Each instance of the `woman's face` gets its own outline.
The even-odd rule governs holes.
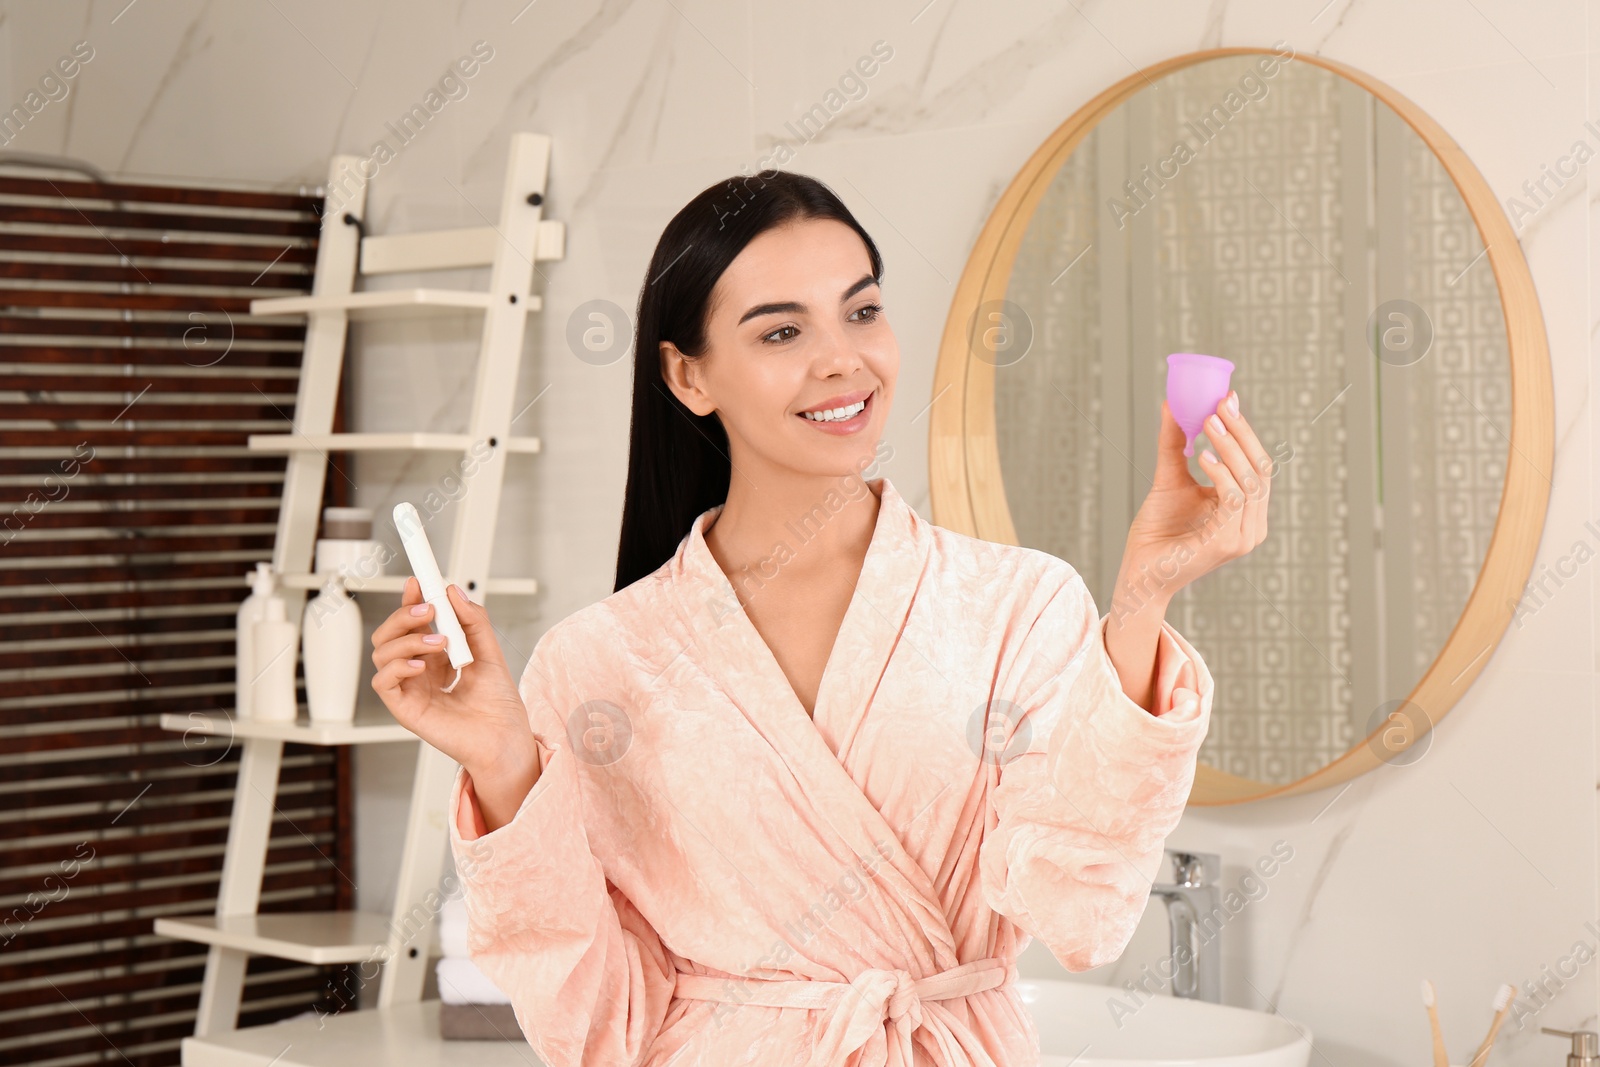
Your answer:
[[[813,475],[858,474],[871,462],[884,430],[898,368],[899,352],[863,242],[853,228],[832,219],[806,219],[768,230],[750,242],[727,268],[712,292],[707,327],[708,346],[703,358],[687,362],[669,341],[662,344],[662,374],[676,395],[696,414],[717,413],[729,436],[732,465],[750,477],[763,467]],[[817,421],[802,414],[832,410],[832,421]]]

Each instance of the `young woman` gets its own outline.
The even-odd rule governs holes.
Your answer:
[[[1132,523],[1111,608],[1103,617],[1071,565],[1042,551],[985,542],[926,523],[873,467],[895,391],[900,353],[884,309],[877,247],[832,191],[814,179],[782,172],[708,188],[671,220],[657,245],[639,299],[630,456],[615,593],[547,630],[515,683],[484,609],[449,589],[476,661],[456,685],[415,580],[374,636],[375,689],[400,722],[461,764],[448,809],[475,961],[510,999],[529,1042],[551,1067],[645,1064],[1008,1067],[1039,1063],[1038,1035],[1014,988],[1016,955],[1035,936],[1071,971],[1116,959],[1141,917],[1167,836],[1183,813],[1214,690],[1202,657],[1162,616],[1178,588],[1253,547],[1266,535],[1269,458],[1229,394],[1208,430],[1207,488],[1188,474],[1183,435],[1164,403],[1154,486]]]

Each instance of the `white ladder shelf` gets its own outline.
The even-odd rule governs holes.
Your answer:
[[[324,218],[311,296],[253,300],[252,315],[304,315],[308,326],[292,433],[249,436],[251,451],[288,456],[272,564],[297,626],[307,590],[319,588],[330,576],[311,573],[329,452],[488,449],[457,501],[445,576],[482,602],[494,594],[531,595],[539,588],[534,578],[489,578],[491,552],[507,455],[539,452],[539,439],[509,434],[528,315],[542,306],[530,291],[535,261],[564,257],[563,224],[541,218],[552,139],[523,132],[512,136],[497,226],[399,235],[363,235],[366,188],[354,156],[333,157],[327,189],[348,191],[340,218]],[[337,1047],[340,1035],[391,1026],[386,1017],[420,1003],[425,973],[447,835],[446,806],[457,764],[401,726],[384,710],[341,724],[240,720],[227,713],[162,715],[162,728],[238,741],[241,755],[215,914],[156,918],[155,933],[209,945],[195,1034],[182,1043],[185,1066],[258,1062],[247,1049],[280,1027],[237,1029],[247,961],[256,954],[313,964],[382,963],[376,1010],[344,1011],[297,1035],[296,1054],[310,1054],[320,1039]],[[341,745],[410,742],[420,745],[392,914],[331,911],[257,914],[284,744]],[[470,421],[465,433],[332,433],[334,410],[350,319],[480,311],[484,319]],[[489,266],[487,291],[424,288],[357,292],[357,276]],[[426,1063],[484,1063],[482,1042],[439,1042],[435,1026]],[[350,591],[400,592],[404,576],[349,577]],[[427,1041],[410,1012],[410,1039]],[[516,1062],[527,1063],[532,1051],[519,1043]]]

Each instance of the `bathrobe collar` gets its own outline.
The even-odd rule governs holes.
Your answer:
[[[852,739],[908,615],[929,554],[930,540],[926,522],[907,504],[885,476],[864,483],[880,500],[879,512],[856,586],[823,674],[811,719],[836,754]],[[680,545],[673,567],[675,582],[697,608],[690,619],[698,640],[726,642],[732,655],[722,658],[742,670],[741,684],[748,685],[752,676],[785,711],[807,719],[806,712],[770,650],[754,626],[705,540],[705,531],[724,507],[721,503],[699,514]],[[796,549],[810,533],[799,517],[788,525],[787,548]],[[831,516],[847,502],[844,492],[831,491],[818,502],[821,511]],[[764,592],[746,582],[747,591],[758,597]],[[774,567],[785,557],[774,546]]]
[[[808,716],[782,670],[739,601],[730,582],[705,543],[704,531],[723,504],[698,515],[666,571],[687,639],[681,652],[710,674],[787,767],[815,813],[861,859],[890,848],[877,878],[910,910],[925,939],[919,966],[937,971],[959,963],[953,933],[929,874],[918,865],[861,784],[871,761],[853,773],[855,740],[868,716],[880,682],[901,639],[933,547],[931,527],[905,502],[885,476],[866,483],[880,499],[879,513],[858,581],[820,682],[813,718]],[[843,492],[825,498],[822,505],[832,514],[844,503]]]

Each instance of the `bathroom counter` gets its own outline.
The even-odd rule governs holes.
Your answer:
[[[429,1000],[389,1008],[352,1011],[320,1018],[312,1014],[277,1023],[182,1040],[182,1067],[349,1067],[353,1064],[382,1064],[386,1067],[545,1067],[544,1062],[525,1041],[446,1041],[439,1037],[439,1000]]]

